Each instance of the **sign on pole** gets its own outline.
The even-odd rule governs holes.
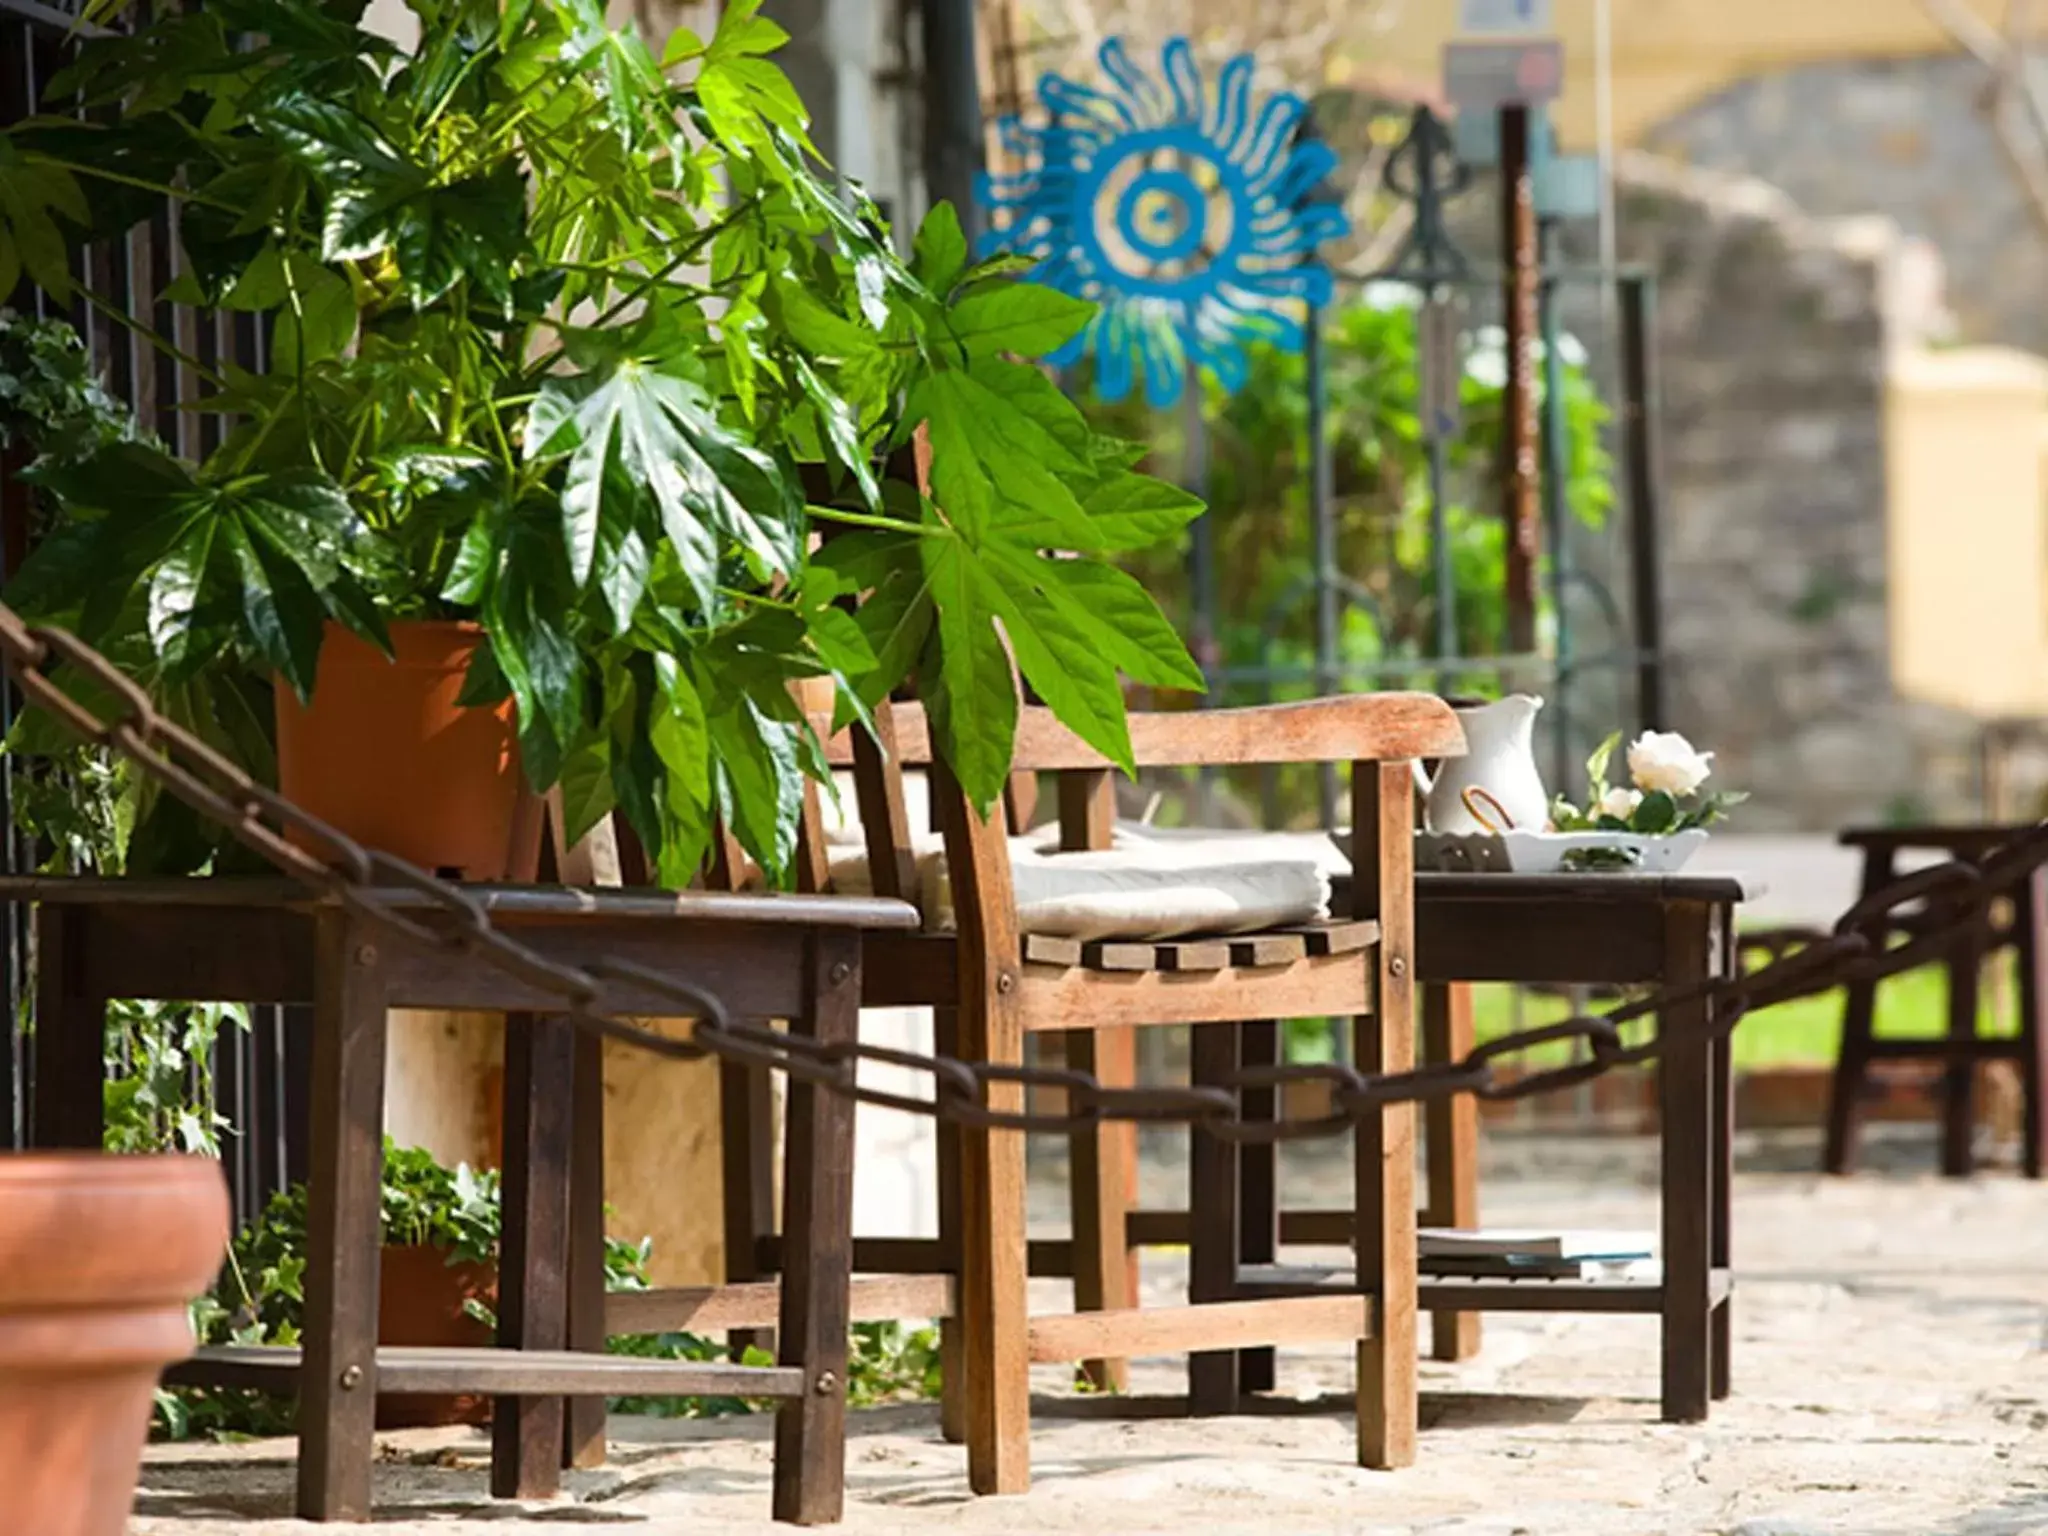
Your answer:
[[[1549,34],[1552,30],[1552,0],[1460,0],[1460,30],[1466,34],[1484,36]]]
[[[1445,44],[1443,58],[1444,94],[1456,110],[1490,111],[1513,105],[1541,105],[1558,99],[1563,85],[1563,47],[1558,39],[1548,38],[1513,42],[1452,42]]]

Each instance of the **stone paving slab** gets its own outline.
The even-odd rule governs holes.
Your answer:
[[[1996,1172],[1962,1184],[1911,1172],[1830,1182],[1797,1172],[1751,1172],[1739,1178],[1735,1394],[1701,1427],[1656,1422],[1656,1324],[1651,1318],[1492,1316],[1481,1358],[1459,1366],[1423,1362],[1425,1432],[1415,1468],[1376,1474],[1353,1466],[1348,1357],[1342,1349],[1283,1353],[1280,1396],[1226,1419],[1182,1418],[1178,1362],[1140,1362],[1131,1400],[1073,1396],[1056,1369],[1036,1372],[1035,1485],[1026,1497],[976,1500],[966,1493],[962,1452],[940,1441],[934,1409],[915,1404],[857,1413],[849,1451],[849,1532],[1027,1532],[1524,1536],[2048,1536],[2048,1190]],[[531,1509],[487,1500],[482,1436],[462,1430],[382,1436],[378,1530],[454,1534],[591,1525],[682,1535],[768,1532],[768,1420],[615,1421],[612,1465],[572,1476],[568,1499]],[[288,1442],[151,1449],[133,1536],[259,1536],[316,1529],[288,1520],[292,1472]],[[1615,1142],[1523,1148],[1488,1186],[1488,1220],[1502,1224],[1655,1225],[1647,1148]],[[1180,1272],[1174,1254],[1147,1259],[1147,1293],[1165,1300]],[[1748,1161],[1764,1167],[1802,1160],[1765,1147]],[[1064,1286],[1046,1283],[1038,1300],[1050,1310],[1064,1304]],[[1932,1143],[1903,1160],[1925,1164]]]

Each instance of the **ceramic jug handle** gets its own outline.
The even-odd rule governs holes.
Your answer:
[[[1473,785],[1462,790],[1461,798],[1466,809],[1486,832],[1497,835],[1516,828],[1513,820],[1496,796],[1482,786]],[[1477,800],[1484,800],[1498,819],[1499,825],[1476,804]]]

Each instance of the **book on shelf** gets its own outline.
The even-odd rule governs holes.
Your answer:
[[[1626,1263],[1653,1257],[1655,1251],[1653,1235],[1647,1232],[1602,1230],[1421,1228],[1418,1233],[1418,1254],[1423,1260],[1450,1259],[1484,1259],[1528,1261]]]
[[[1425,1278],[1535,1279],[1643,1283],[1654,1283],[1661,1279],[1661,1264],[1655,1257],[1566,1259],[1494,1254],[1423,1257],[1419,1266]]]

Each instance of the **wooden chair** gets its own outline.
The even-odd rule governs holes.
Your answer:
[[[831,742],[831,761],[854,772],[873,894],[918,901],[920,884],[904,804],[903,769],[928,768],[943,840],[957,931],[873,936],[863,961],[865,1006],[932,1006],[941,1048],[986,1063],[1022,1064],[1029,1033],[1063,1033],[1070,1066],[1102,1071],[1141,1026],[1196,1025],[1197,1077],[1218,1078],[1231,1067],[1212,1048],[1242,1022],[1351,1015],[1360,1069],[1398,1071],[1414,1062],[1412,761],[1463,750],[1452,711],[1428,695],[1353,695],[1258,709],[1132,715],[1134,759],[1143,768],[1351,762],[1356,849],[1351,912],[1327,922],[1274,933],[1158,942],[1080,942],[1019,931],[1003,818],[981,818],[932,752],[923,708],[899,703],[878,712],[878,739],[856,732]],[[1029,1365],[1184,1351],[1231,1371],[1241,1347],[1343,1337],[1358,1341],[1358,1444],[1360,1464],[1390,1469],[1412,1461],[1417,1422],[1414,1109],[1402,1104],[1361,1120],[1356,1131],[1356,1294],[1233,1300],[1234,1272],[1198,1270],[1187,1307],[1136,1308],[1122,1224],[1130,1165],[1128,1127],[1099,1128],[1074,1135],[1076,1223],[1069,1245],[1030,1245],[1033,1260],[1067,1261],[1081,1310],[1061,1316],[1026,1315],[1025,1136],[1014,1130],[954,1130],[941,1135],[939,1239],[856,1241],[855,1269],[956,1275],[956,1303],[947,1325],[948,1430],[968,1443],[970,1483],[978,1493],[1019,1492],[1028,1485]],[[1056,775],[1063,848],[1107,848],[1114,821],[1112,766],[1040,708],[1021,710],[1015,770]],[[767,1229],[758,1093],[739,1091],[727,1098],[729,1257],[764,1274],[779,1266],[781,1245]],[[831,883],[815,803],[807,807],[803,883],[818,890]],[[1198,1134],[1195,1158],[1205,1184],[1232,1177],[1235,1148]],[[1022,1087],[1000,1083],[986,1097],[996,1111],[1023,1107]]]

